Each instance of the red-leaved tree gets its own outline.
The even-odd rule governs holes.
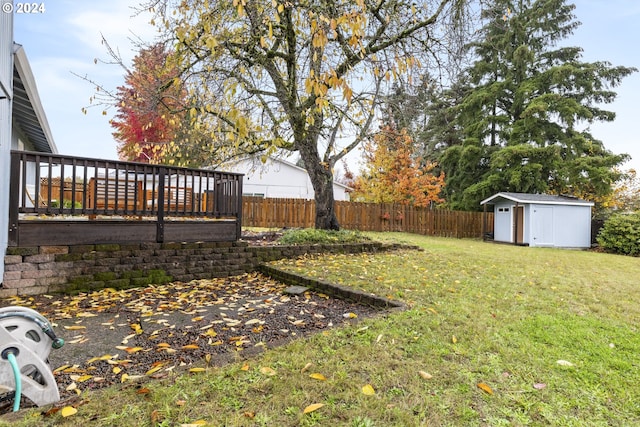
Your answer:
[[[109,122],[115,130],[112,134],[118,142],[119,159],[162,164],[171,144],[175,140],[185,116],[181,111],[186,94],[181,85],[176,84],[177,68],[167,63],[169,53],[161,42],[152,46],[142,49],[134,59],[132,68],[127,72],[124,85],[117,88],[116,95],[117,115]]]

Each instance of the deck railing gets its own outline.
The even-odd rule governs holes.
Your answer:
[[[19,239],[19,228],[27,219],[52,220],[64,219],[69,223],[74,220],[94,221],[135,219],[155,222],[157,228],[156,241],[161,242],[166,241],[164,234],[167,222],[174,221],[204,220],[233,221],[236,227],[236,239],[240,236],[242,205],[242,175],[206,170],[67,156],[53,154],[19,151],[11,151],[10,223],[10,244],[17,244]]]

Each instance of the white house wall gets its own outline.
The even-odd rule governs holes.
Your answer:
[[[252,195],[270,198],[290,198],[311,199],[315,198],[313,187],[310,179],[305,170],[276,160],[268,160],[266,165],[256,165],[250,160],[243,160],[233,165],[230,169],[231,171],[244,174],[243,183],[243,193],[246,195]],[[334,197],[336,201],[345,200],[349,200],[348,194],[342,186],[334,183]]]
[[[4,259],[8,242],[8,228],[9,196],[8,192],[10,179],[10,155],[12,134],[11,127],[11,107],[13,72],[13,14],[0,12],[0,260]],[[0,262],[0,284],[4,276],[4,262]]]

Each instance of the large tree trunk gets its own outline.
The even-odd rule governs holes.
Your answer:
[[[320,161],[318,155],[317,149],[314,144],[309,144],[299,150],[310,178],[314,191],[315,197],[316,211],[315,228],[327,230],[339,230],[339,224],[335,213],[334,204],[333,181],[333,174],[330,165]]]

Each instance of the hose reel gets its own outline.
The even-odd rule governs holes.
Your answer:
[[[56,336],[50,323],[36,311],[25,307],[13,306],[0,309],[0,389],[13,390],[15,395],[14,411],[19,410],[20,394],[24,395],[38,406],[46,405],[60,400],[58,388],[49,364],[48,359],[51,349],[57,349],[63,347],[64,341]]]

